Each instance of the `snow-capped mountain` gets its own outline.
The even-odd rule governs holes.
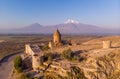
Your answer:
[[[119,34],[118,33],[120,34],[120,32],[119,32],[117,28],[117,30],[109,29],[105,29],[94,25],[84,24],[74,20],[70,19],[68,19],[68,20],[61,24],[53,25],[49,26],[45,26],[38,24],[40,23],[35,23],[20,29],[8,30],[6,32],[9,33],[23,33],[38,34],[42,34],[40,33],[45,34],[50,34],[51,32],[51,34],[58,28],[59,29],[61,33],[66,34],[107,34],[105,33],[110,34],[117,34],[115,33]],[[5,34],[5,30],[4,32]]]

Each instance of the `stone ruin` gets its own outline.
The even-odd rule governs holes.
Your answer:
[[[113,42],[109,41],[103,41],[103,48],[106,49],[111,48],[111,43]]]
[[[25,54],[21,55],[21,56],[23,60],[28,57],[30,57],[28,56],[32,57],[32,61],[30,62],[32,62],[32,66],[33,70],[38,72],[40,69],[40,64],[43,62],[42,55],[43,54],[39,55],[41,52],[42,54],[41,49],[39,46],[30,44],[26,44],[25,47]]]
[[[25,44],[25,50],[26,54],[31,55],[35,54],[34,53],[32,49],[31,50],[31,45],[29,44]]]
[[[35,53],[32,57],[32,67],[34,71],[38,71],[40,66],[40,59],[38,55],[36,54]]]
[[[43,63],[44,59],[43,61],[43,56],[44,54],[39,46],[39,45],[26,44],[25,46],[25,50],[26,54],[22,55],[22,58],[24,58],[28,56],[31,56],[32,58],[32,67],[34,71],[38,71],[43,69],[40,68],[40,65]],[[58,29],[57,29],[54,34],[53,37],[53,42],[49,42],[48,47],[49,45],[49,48],[53,49],[54,46],[62,44],[61,37],[61,35]],[[111,48],[111,41],[103,41],[103,48],[106,49]],[[68,41],[71,45],[76,46],[77,44],[76,43],[72,41]]]

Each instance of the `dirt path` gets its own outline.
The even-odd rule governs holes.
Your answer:
[[[9,79],[13,68],[13,61],[15,57],[21,54],[22,54],[22,52],[18,52],[18,53],[11,55],[10,55],[6,57],[1,61],[0,62],[0,79]]]

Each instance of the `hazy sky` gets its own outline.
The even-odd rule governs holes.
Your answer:
[[[62,23],[65,21],[70,18],[71,19],[79,21],[81,23],[91,24],[107,28],[116,28],[120,27],[120,0],[0,0],[0,29],[18,28],[23,27],[27,25],[29,25],[33,23],[39,23],[43,25],[52,25]]]

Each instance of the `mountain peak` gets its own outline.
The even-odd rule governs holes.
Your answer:
[[[66,24],[71,23],[75,24],[79,24],[79,22],[71,19],[69,19],[65,22],[64,23]]]
[[[34,23],[30,25],[34,26],[40,26],[40,24],[38,23]]]

